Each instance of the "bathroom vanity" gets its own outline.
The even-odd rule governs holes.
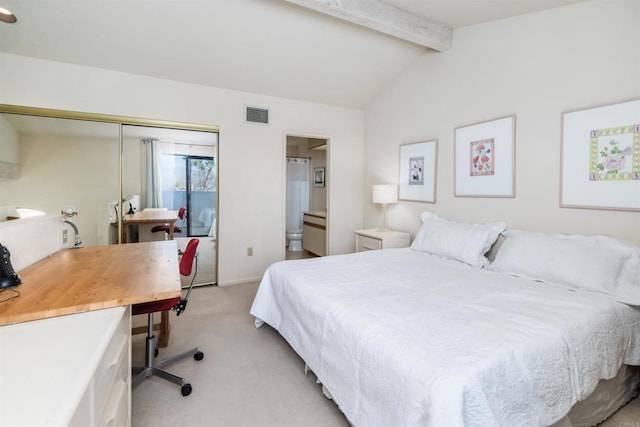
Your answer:
[[[326,224],[327,220],[326,216],[326,212],[303,212],[303,230],[302,245],[305,250],[319,256],[326,256]]]

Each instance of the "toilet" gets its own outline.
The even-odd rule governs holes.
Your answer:
[[[301,228],[300,230],[296,230],[286,233],[286,237],[288,242],[288,250],[294,252],[303,251],[302,244],[302,239],[303,231]]]

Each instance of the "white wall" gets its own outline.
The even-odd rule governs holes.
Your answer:
[[[17,132],[11,124],[4,117],[0,117],[0,181],[4,179],[14,179],[18,177],[18,162],[19,158],[18,151],[18,137]]]
[[[118,143],[117,138],[76,138],[56,136],[26,135],[20,137],[20,166],[21,173],[19,179],[3,180],[0,195],[0,205],[12,205],[39,210],[51,215],[60,215],[60,211],[68,205],[74,206],[79,214],[70,220],[79,228],[81,239],[85,245],[108,244],[109,225],[108,219],[107,204],[117,199]],[[73,244],[73,230],[69,228],[69,243]]]
[[[18,163],[19,158],[18,149],[18,137],[17,132],[13,126],[3,117],[0,116],[0,161],[12,163]]]
[[[61,236],[62,230],[67,227],[61,220],[59,215],[48,215],[44,216],[37,216],[16,220],[0,222],[0,242],[10,250],[11,256],[11,264],[15,271],[19,272],[26,267],[50,255],[63,247]],[[68,236],[73,237],[72,230]],[[74,238],[71,238],[71,244]]]
[[[310,211],[315,212],[322,212],[326,211],[327,203],[327,188],[326,184],[329,178],[327,171],[326,151],[320,150],[308,150],[311,158],[310,173]],[[314,187],[314,172],[315,168],[319,168],[324,166],[325,170],[325,187]]]
[[[364,123],[362,111],[227,90],[24,57],[0,53],[0,103],[217,125],[221,127],[219,153],[219,283],[224,285],[260,277],[268,265],[284,258],[285,240],[284,196],[285,182],[285,132],[325,136],[330,138],[329,162],[331,169],[329,211],[330,218],[329,233],[330,253],[335,254],[353,251],[353,230],[362,226],[363,151],[364,147],[363,135]],[[248,124],[243,121],[245,105],[269,107],[272,121],[269,126]],[[248,246],[254,247],[254,257],[246,256]]]
[[[366,111],[365,134],[365,226],[380,225],[382,212],[369,202],[373,183],[398,183],[399,144],[435,139],[439,140],[437,190],[437,204],[403,202],[389,207],[389,227],[415,233],[419,227],[419,212],[430,210],[453,220],[473,222],[500,220],[507,222],[509,227],[547,232],[590,234],[604,234],[640,243],[640,213],[615,211],[559,208],[561,113],[640,97],[640,1],[602,1],[588,2],[461,29],[454,31],[453,49],[442,53],[428,53],[402,74]],[[516,199],[455,198],[453,184],[454,128],[516,113]]]

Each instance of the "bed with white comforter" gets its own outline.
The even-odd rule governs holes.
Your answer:
[[[251,310],[258,327],[265,321],[280,333],[313,371],[352,424],[359,426],[549,426],[563,419],[574,403],[589,396],[600,379],[612,378],[623,364],[640,365],[640,311],[635,307],[617,302],[615,297],[598,292],[538,281],[480,268],[427,252],[404,248],[275,263],[265,273]]]

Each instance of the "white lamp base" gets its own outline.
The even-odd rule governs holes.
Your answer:
[[[388,231],[389,229],[387,225],[387,204],[385,203],[383,203],[384,220],[383,227],[381,230],[382,231]]]

